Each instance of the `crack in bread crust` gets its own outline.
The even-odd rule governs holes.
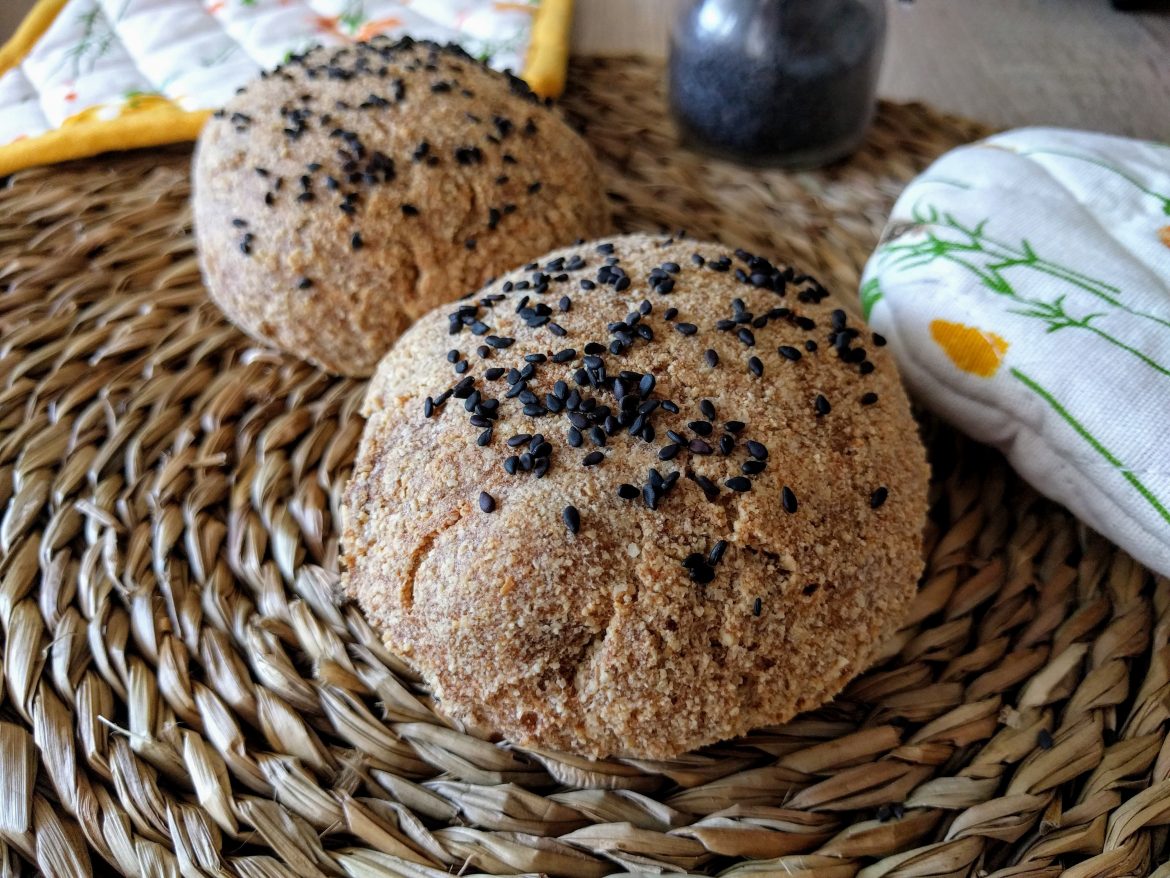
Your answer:
[[[518,745],[661,759],[785,719],[834,695],[873,655],[878,638],[899,623],[920,574],[927,473],[924,451],[892,361],[871,336],[793,280],[786,296],[767,285],[798,276],[713,244],[631,236],[554,252],[414,324],[382,363],[369,388],[364,409],[371,414],[354,474],[369,490],[346,494],[372,517],[345,535],[350,591],[438,692],[452,717],[501,732]],[[406,583],[413,591],[410,612],[385,610]],[[736,265],[772,273],[758,283]],[[492,497],[489,512],[477,506],[480,491]],[[610,364],[605,381],[588,372]],[[565,328],[555,338],[549,320]]]

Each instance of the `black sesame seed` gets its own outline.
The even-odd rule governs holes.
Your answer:
[[[873,362],[867,360],[860,364],[859,369],[860,374],[865,375],[872,373],[875,369]]]
[[[720,491],[717,485],[709,478],[703,475],[699,475],[694,478],[696,483],[704,493],[705,497],[709,502],[713,502],[718,496]]]
[[[789,360],[794,361],[801,359],[802,355],[798,349],[792,346],[787,345],[783,345],[778,348],[778,353],[783,357]]]
[[[741,472],[745,475],[756,475],[760,473],[765,469],[766,465],[764,461],[752,459],[744,462],[741,466]]]
[[[860,399],[861,404],[866,406],[875,404],[878,400],[878,395],[873,392],[866,392]]]
[[[748,368],[751,373],[757,377],[761,377],[763,373],[763,363],[758,357],[752,356],[748,361]]]
[[[479,508],[485,513],[491,513],[495,511],[496,507],[496,501],[491,495],[486,492],[481,492],[478,501]]]
[[[768,450],[762,443],[752,440],[747,440],[746,445],[748,453],[753,457],[759,460],[766,460],[768,457]]]
[[[1037,735],[1037,746],[1043,750],[1050,750],[1054,745],[1054,740],[1050,732],[1046,729],[1041,729]]]
[[[695,324],[684,322],[680,322],[674,326],[677,331],[685,336],[692,336],[697,332],[698,328]]]
[[[688,444],[688,448],[691,453],[699,455],[708,455],[713,453],[713,449],[711,445],[702,439],[694,438]]]
[[[744,429],[746,425],[743,421],[733,420],[725,423],[724,426],[726,430],[732,433],[739,433]]]
[[[781,501],[783,510],[790,514],[796,513],[798,506],[798,502],[795,493],[787,486],[783,486],[781,494]]]
[[[734,491],[739,492],[746,492],[751,490],[752,484],[748,478],[741,476],[737,476],[728,479],[724,482],[725,486]]]
[[[885,503],[888,497],[889,492],[887,487],[881,486],[876,489],[871,495],[870,500],[870,505],[871,509],[877,509]]]
[[[578,511],[574,506],[570,505],[564,508],[562,512],[562,518],[568,530],[574,534],[578,533],[580,526],[580,516]]]
[[[697,421],[688,422],[688,428],[704,437],[708,437],[712,434],[713,430],[712,424],[706,421]]]
[[[582,461],[583,465],[587,467],[599,465],[604,460],[605,456],[603,452],[599,451],[594,451],[587,454]]]
[[[297,285],[299,289],[307,289],[313,286],[313,281],[307,277],[303,277],[299,280]]]
[[[831,406],[826,397],[822,394],[817,394],[817,395],[814,401],[814,406],[817,416],[823,416],[831,412]]]
[[[701,585],[706,585],[713,581],[715,574],[713,567],[707,563],[704,557],[700,554],[694,553],[685,560],[683,566],[687,568],[689,573],[690,579],[694,582]]]
[[[872,338],[875,346],[885,346],[887,343],[887,339],[879,333],[873,333]]]
[[[418,208],[411,204],[401,204],[401,211],[403,215],[410,217],[418,216],[420,212]]]
[[[359,232],[354,232],[351,237],[351,248],[354,250],[360,250],[364,245],[362,237]]]
[[[721,437],[719,443],[719,451],[725,456],[730,454],[734,449],[735,440],[733,436],[725,433]]]
[[[636,499],[640,493],[637,487],[628,483],[623,483],[619,485],[617,492],[620,499],[629,500]]]
[[[570,427],[567,436],[567,441],[570,446],[575,448],[580,447],[583,443],[583,438],[581,432],[575,427]]]
[[[572,304],[571,298],[567,296],[562,296],[558,303],[559,310],[562,312],[566,312],[570,311]]]
[[[753,604],[753,616],[760,617],[762,613],[762,598],[756,597]]]
[[[709,420],[713,421],[716,416],[716,410],[712,402],[708,399],[702,399],[699,404],[700,412]],[[706,424],[709,429],[711,424]],[[709,433],[703,435],[709,435]]]
[[[810,352],[816,352],[818,348],[817,342],[810,339],[805,341],[804,346],[806,351]]]
[[[510,337],[499,337],[492,335],[485,339],[486,343],[491,347],[497,349],[505,349],[511,346],[515,341],[515,339]]]
[[[428,396],[424,402],[424,417],[429,419],[433,416],[435,405],[432,397]]]
[[[709,554],[707,559],[709,564],[714,565],[718,564],[721,560],[728,546],[727,540],[720,540],[714,545]]]
[[[678,313],[678,308],[671,307],[666,310],[663,315],[663,318],[668,321],[673,321],[677,317]]]
[[[652,510],[656,509],[659,498],[659,494],[656,488],[652,484],[648,483],[643,486],[641,492],[643,501],[645,506]]]
[[[681,450],[681,444],[674,443],[665,446],[660,449],[658,453],[658,458],[663,461],[667,461],[675,458]]]
[[[742,343],[748,346],[754,346],[755,342],[755,337],[751,330],[745,327],[743,327],[738,330],[737,336]]]
[[[704,354],[704,358],[707,365],[712,368],[718,365],[719,361],[719,357],[717,353],[714,349],[707,349]]]

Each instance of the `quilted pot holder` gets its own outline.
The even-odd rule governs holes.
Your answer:
[[[383,34],[457,43],[498,68],[518,70],[538,94],[554,96],[564,87],[571,0],[523,0],[514,3],[489,0],[182,0],[40,0],[9,42],[0,51],[0,175],[28,166],[93,155],[106,150],[131,148],[194,139],[208,114],[260,72],[315,44],[341,45]]]
[[[946,153],[904,191],[862,279],[862,306],[875,330],[889,338],[907,381],[919,398],[970,435],[1000,448],[1025,479],[1152,568],[1170,576],[1170,146],[1069,130],[1034,128],[1008,132]]]

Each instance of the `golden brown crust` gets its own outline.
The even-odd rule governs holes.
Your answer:
[[[203,129],[194,160],[194,211],[201,263],[209,293],[231,319],[254,336],[343,374],[366,375],[411,320],[544,250],[607,231],[609,221],[595,161],[584,141],[554,112],[528,95],[522,83],[489,69],[456,49],[427,43],[378,41],[340,49],[315,49],[251,84]]]
[[[719,245],[633,236],[612,241],[628,289],[591,243],[542,257],[548,290],[537,293],[532,270],[516,272],[462,302],[484,335],[449,334],[454,306],[435,310],[408,331],[379,366],[365,400],[368,421],[345,502],[346,588],[383,632],[388,645],[418,665],[451,716],[499,730],[517,743],[591,754],[662,758],[789,718],[828,699],[861,669],[905,610],[920,574],[927,473],[923,448],[891,358],[865,330],[834,331],[842,318],[813,282],[758,260],[748,264]],[[569,347],[578,352],[570,362],[539,362],[527,386],[542,403],[558,381],[618,411],[611,379],[628,369],[623,393],[660,406],[650,414],[653,442],[618,428],[597,448],[585,427],[582,446],[572,448],[566,411],[530,416],[521,411],[525,397],[505,398],[509,377],[491,380],[487,368],[523,368],[527,354],[551,355]],[[621,354],[600,354],[609,378],[600,391],[574,381],[590,341],[610,345],[645,298],[654,310],[640,320],[654,340],[636,336]],[[512,436],[541,433],[549,443],[547,474],[505,471]],[[623,482],[642,488],[651,470],[683,473],[654,509],[617,493]],[[529,326],[517,311],[522,296],[549,305],[565,336]],[[473,413],[454,395],[425,416],[426,401],[469,377],[480,397]],[[718,448],[727,421],[745,422],[728,455]],[[674,443],[666,431],[682,433],[688,447],[664,462],[659,450]],[[741,468],[762,451],[749,440],[767,448],[762,472],[741,477]],[[516,342],[481,359],[476,348],[492,337]],[[476,411],[494,425],[487,445],[477,445]],[[692,476],[708,475],[720,488],[712,501]],[[674,283],[668,295],[650,289],[653,271]],[[703,399],[714,405],[713,432],[705,438]],[[571,505],[579,512],[579,531],[572,534],[562,511]],[[732,476],[748,479],[751,490],[737,493],[724,485]],[[446,356],[452,348],[469,367],[461,376]],[[729,544],[716,564],[706,560],[720,539]],[[639,374],[657,379],[645,400]],[[593,450],[605,454],[599,465],[582,465]],[[495,503],[491,513],[480,509],[481,491]],[[759,357],[762,378],[748,368],[750,357]],[[818,394],[830,403],[828,413],[817,413]],[[694,335],[677,331],[680,322],[696,324]],[[750,314],[724,331],[716,323]],[[568,313],[558,310],[562,295],[572,298]],[[889,495],[872,509],[879,488]],[[586,265],[569,271],[576,254]]]

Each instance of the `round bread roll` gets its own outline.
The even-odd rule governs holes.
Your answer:
[[[199,254],[208,292],[231,320],[256,337],[340,374],[368,375],[402,330],[420,315],[546,249],[604,233],[610,226],[597,166],[585,142],[518,78],[491,70],[456,47],[423,42],[378,40],[342,48],[317,48],[294,58],[244,89],[202,129],[194,161],[193,206]]]
[[[344,502],[345,585],[393,650],[418,667],[451,717],[499,731],[518,744],[604,756],[663,758],[790,718],[829,699],[863,668],[903,616],[921,574],[928,470],[914,419],[883,339],[850,322],[814,279],[718,244],[632,236],[560,250],[415,323],[382,361],[367,392],[365,432]]]

